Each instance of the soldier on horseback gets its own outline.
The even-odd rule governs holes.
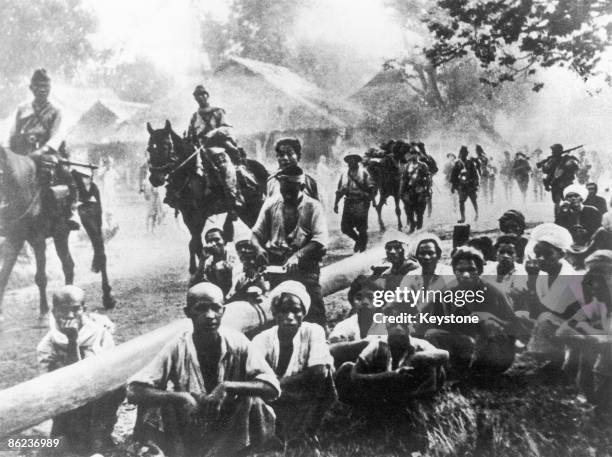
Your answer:
[[[10,132],[9,143],[10,149],[17,154],[31,157],[36,163],[39,182],[44,189],[42,198],[44,210],[51,212],[56,211],[66,218],[68,229],[79,230],[79,223],[72,219],[77,199],[77,189],[74,181],[67,167],[59,163],[61,151],[62,142],[60,129],[62,118],[60,109],[48,101],[51,87],[50,80],[45,69],[37,69],[33,75],[29,86],[34,96],[34,100],[23,104],[18,107],[14,124]]]
[[[209,94],[203,85],[197,85],[193,93],[194,98],[198,104],[199,108],[193,115],[190,121],[187,133],[187,141],[201,151],[196,157],[196,172],[201,175],[206,175],[210,177],[213,172],[216,178],[220,181],[229,204],[234,207],[230,213],[235,213],[237,208],[243,206],[244,201],[238,186],[237,172],[244,158],[227,128],[231,127],[225,120],[225,112],[222,108],[214,107],[209,104]],[[181,183],[169,180],[165,202],[175,208],[178,203]],[[224,151],[215,150],[211,152],[212,148],[220,148]],[[222,158],[217,155],[227,156]]]

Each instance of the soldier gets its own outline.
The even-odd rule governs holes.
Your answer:
[[[512,178],[512,161],[509,151],[503,151],[504,158],[501,164],[500,171],[500,175],[502,183],[504,190],[505,200],[511,200]]]
[[[451,193],[457,190],[459,197],[459,206],[461,217],[458,221],[460,223],[465,223],[465,202],[468,198],[471,200],[475,213],[475,221],[478,220],[478,215],[477,192],[479,185],[479,175],[475,159],[468,159],[469,152],[466,146],[462,146],[459,153],[459,158],[455,163],[451,176]]]
[[[553,144],[551,147],[551,156],[538,163],[536,167],[541,168],[545,177],[543,181],[545,189],[551,192],[552,199],[555,205],[556,212],[559,204],[563,198],[563,190],[572,183],[579,168],[579,163],[576,158],[568,154],[569,150],[565,152],[561,144]]]
[[[489,201],[489,180],[490,176],[489,171],[489,159],[485,153],[481,145],[476,145],[475,151],[477,155],[476,160],[478,161],[480,174],[480,182],[485,202]]]
[[[345,155],[344,160],[348,166],[348,171],[342,174],[338,183],[338,187],[334,207],[334,213],[338,214],[338,204],[341,198],[345,197],[344,205],[341,223],[341,231],[355,241],[354,252],[362,252],[366,249],[368,237],[367,233],[368,221],[368,214],[370,206],[370,202],[374,202],[374,196],[376,192],[375,184],[367,170],[359,165],[363,158],[359,154],[353,153],[349,153]]]
[[[532,178],[534,193],[534,197],[535,201],[542,201],[544,196],[543,174],[541,168],[535,167],[537,168],[532,169]],[[536,163],[540,162],[540,158],[542,153],[542,150],[538,148],[533,153],[536,161]]]
[[[523,201],[526,202],[527,194],[528,187],[531,168],[526,155],[522,152],[517,152],[514,160],[512,166],[512,174],[514,178],[517,182],[519,189],[523,196]]]
[[[452,188],[451,177],[454,166],[457,159],[456,155],[452,153],[448,153],[446,156],[448,160],[444,165],[443,170],[444,175],[445,179],[445,183],[448,187],[449,191]],[[456,210],[457,206],[457,199],[454,193],[452,197],[453,205],[453,209]]]
[[[192,116],[187,133],[187,140],[196,147],[203,146],[207,148],[218,147],[223,148],[231,162],[220,171],[216,163],[220,160],[206,154],[208,161],[224,185],[228,205],[233,206],[229,213],[235,213],[236,209],[244,204],[243,198],[238,188],[237,182],[237,172],[244,171],[240,166],[243,159],[235,141],[231,137],[229,130],[221,129],[231,127],[225,120],[225,111],[221,108],[209,105],[209,92],[201,85],[197,85],[193,93],[194,98],[198,104],[198,109]],[[196,169],[203,169],[200,155],[197,159]]]
[[[60,128],[62,117],[60,109],[48,101],[51,87],[50,79],[45,69],[37,69],[32,76],[29,88],[34,96],[34,100],[23,104],[18,107],[15,118],[15,122],[11,129],[9,139],[9,146],[14,153],[21,155],[28,155],[36,162],[41,184],[45,189],[43,197],[43,205],[48,211],[57,206],[57,210],[66,218],[68,229],[73,230],[79,230],[79,224],[73,218],[73,211],[76,207],[77,197],[77,189],[73,178],[68,169],[58,164],[58,154],[62,145],[61,132]],[[54,198],[52,187],[58,184],[68,186],[69,197],[63,200]]]

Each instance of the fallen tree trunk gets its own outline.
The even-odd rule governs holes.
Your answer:
[[[108,392],[124,385],[127,379],[147,364],[173,336],[192,325],[188,319],[182,319],[122,344],[96,357],[92,357],[35,378],[7,389],[0,391],[0,437],[35,425],[43,421],[86,404]],[[359,275],[369,273],[371,264],[380,264],[384,256],[384,246],[378,246],[363,253],[354,255],[323,268],[321,272],[321,282],[323,295],[328,295],[348,287],[353,279]],[[223,324],[244,331],[271,320],[269,305],[264,303],[261,310],[252,310],[250,317],[245,318],[243,312],[251,306],[244,302],[229,304]]]

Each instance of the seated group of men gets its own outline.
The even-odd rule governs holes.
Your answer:
[[[216,275],[221,270],[204,266],[188,292],[185,310],[194,327],[171,340],[148,366],[128,380],[127,399],[140,406],[134,435],[138,440],[169,455],[240,455],[294,442],[316,446],[316,429],[335,398],[365,412],[397,410],[439,392],[447,380],[464,383],[473,376],[493,376],[504,372],[512,365],[518,351],[525,350],[537,360],[544,373],[556,376],[563,373],[575,375],[579,388],[600,412],[612,410],[612,357],[610,339],[612,332],[612,250],[597,250],[584,260],[585,272],[572,266],[574,241],[569,231],[557,224],[545,223],[535,227],[528,238],[523,235],[525,226],[523,214],[511,209],[500,218],[501,233],[494,244],[493,262],[476,239],[453,250],[449,266],[441,262],[445,247],[436,234],[422,233],[407,247],[397,239],[386,244],[388,268],[373,268],[373,275],[356,277],[348,291],[350,314],[335,325],[327,337],[325,327],[305,320],[312,307],[312,295],[301,281],[284,278],[268,295],[276,325],[257,334],[252,340],[221,323],[227,301],[237,299],[261,299],[270,288],[260,268],[256,247],[251,239],[235,243],[244,269],[235,279]],[[111,324],[104,316],[86,313],[82,290],[68,285],[54,294],[52,329],[39,345],[39,361],[48,371],[96,354],[112,345]],[[66,436],[66,443],[97,451],[108,444],[123,391],[117,391],[98,401],[56,419],[52,434]],[[229,257],[220,230],[207,232],[211,258],[224,263]],[[397,290],[414,292],[412,301],[402,300],[399,293],[381,303],[381,296]],[[459,318],[478,317],[469,324]]]

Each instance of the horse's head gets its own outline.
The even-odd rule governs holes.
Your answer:
[[[166,176],[173,169],[174,165],[180,158],[180,149],[182,149],[182,140],[172,129],[170,122],[166,120],[165,126],[161,129],[154,130],[149,122],[147,125],[147,129],[150,136],[147,149],[149,157],[150,182],[155,188],[165,183]]]

